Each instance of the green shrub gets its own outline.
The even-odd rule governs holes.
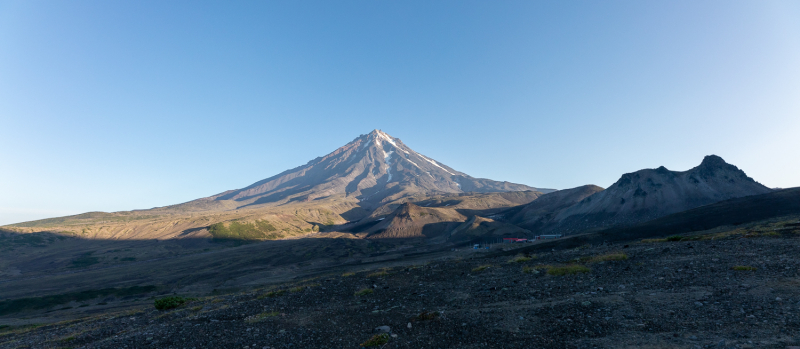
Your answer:
[[[507,262],[510,263],[520,263],[529,261],[533,258],[522,256],[524,255],[518,255],[516,256]]]
[[[390,274],[385,270],[380,270],[382,271],[375,272],[368,275],[366,276],[369,277],[380,277],[385,276]]]
[[[555,276],[572,275],[580,273],[587,273],[591,271],[588,267],[581,265],[574,264],[572,265],[563,266],[557,267],[551,267],[547,270],[547,274]]]
[[[748,266],[735,266],[731,269],[738,271],[754,271],[758,269],[756,267]]]
[[[473,269],[472,268],[472,272],[479,272],[487,269],[493,266],[489,265],[483,265],[478,267],[477,267]]]
[[[172,296],[160,298],[155,300],[154,305],[157,310],[165,310],[177,308],[187,302],[187,299],[179,296]]]
[[[382,334],[377,334],[375,335],[371,338],[363,343],[360,344],[361,347],[369,347],[380,346],[385,344],[388,343],[389,339],[389,335],[386,333],[380,333]]]
[[[364,288],[354,293],[355,296],[360,296],[372,294],[374,293],[374,290],[370,288]]]

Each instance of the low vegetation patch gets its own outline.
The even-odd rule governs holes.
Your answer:
[[[618,261],[627,260],[628,258],[627,254],[620,252],[610,253],[601,255],[579,258],[575,260],[583,263],[594,263],[610,261]]]
[[[226,224],[223,222],[210,225],[208,230],[214,239],[221,240],[274,240],[283,237],[270,222],[265,220],[257,220],[253,222],[245,222],[233,221]]]
[[[663,238],[656,238],[644,239],[640,241],[643,243],[650,243],[671,242],[690,241],[694,241],[712,239],[714,239],[709,236],[701,235],[691,236],[687,236],[676,235]]]
[[[741,271],[754,271],[758,269],[756,267],[748,266],[743,266],[739,265],[741,266],[736,266],[732,267],[732,270]]]
[[[527,257],[523,255],[518,255],[507,262],[509,263],[518,263],[527,262],[531,260],[532,259],[531,257]]]
[[[181,306],[186,303],[188,299],[178,296],[170,296],[168,297],[159,298],[154,301],[154,305],[157,310],[165,310],[177,308]]]
[[[353,276],[356,274],[353,272],[346,272],[341,275],[343,277],[348,277]]]
[[[280,314],[277,312],[262,312],[262,313],[255,315],[249,317],[244,320],[249,323],[253,323],[261,321],[267,318],[274,317],[278,316]]]
[[[306,287],[307,286],[298,286],[291,288],[289,291],[293,293],[295,293],[303,291]]]
[[[285,294],[287,292],[284,290],[276,290],[274,291],[270,291],[263,295],[258,297],[258,299],[267,298],[273,298],[281,296]]]
[[[91,265],[99,263],[99,258],[91,256],[93,252],[88,252],[78,257],[71,262],[71,268],[82,268],[87,267]]]
[[[23,334],[30,331],[34,330],[44,325],[40,324],[25,324],[27,325],[16,326],[4,325],[0,325],[0,334],[11,333],[18,334]]]
[[[491,265],[481,265],[483,266],[479,266],[473,269],[472,268],[472,272],[480,272],[489,268],[493,266]]]
[[[377,334],[372,337],[366,341],[360,344],[361,347],[370,347],[381,346],[389,342],[389,334],[385,333],[380,333],[382,334]]]
[[[571,264],[573,265],[559,266],[551,267],[547,269],[547,274],[550,275],[556,276],[573,275],[581,273],[586,273],[591,272],[589,268],[585,266],[577,264]]]
[[[422,321],[433,320],[439,317],[441,314],[437,311],[431,311],[429,312],[423,312],[411,319],[411,321]]]
[[[776,227],[772,225],[771,227],[751,229],[745,229],[741,228],[722,232],[689,236],[676,235],[663,238],[654,238],[641,240],[641,243],[652,243],[670,242],[693,241],[716,240],[724,239],[739,238],[775,237],[781,236],[780,232],[775,231]]]
[[[374,290],[370,288],[364,288],[354,293],[355,296],[362,296],[372,294],[374,293]]]
[[[538,274],[539,272],[537,268],[532,267],[528,266],[524,266],[522,269],[523,274],[524,273],[531,274]]]
[[[109,288],[97,290],[91,290],[40,297],[25,298],[13,300],[8,300],[0,302],[0,315],[9,314],[22,311],[45,309],[71,302],[83,302],[100,297],[111,296],[124,297],[148,293],[152,292],[156,290],[156,286],[135,286],[127,288]]]
[[[382,277],[390,274],[385,269],[383,270],[369,274],[367,277]]]

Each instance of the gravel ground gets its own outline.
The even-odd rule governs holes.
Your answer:
[[[525,261],[511,262],[509,257],[483,258],[479,256],[385,270],[385,275],[373,275],[375,270],[346,275],[332,275],[290,284],[275,285],[245,294],[202,298],[170,311],[144,309],[34,328],[16,328],[0,334],[0,348],[355,348],[380,332],[387,332],[388,342],[378,348],[650,348],[784,348],[800,344],[800,239],[796,231],[779,235],[699,241],[636,243],[628,245],[590,246],[571,250],[542,252]],[[589,267],[589,272],[560,276],[548,274],[547,267],[576,263]],[[598,257],[619,258],[621,252],[628,258],[601,262]],[[737,266],[753,267],[757,270],[733,270]]]

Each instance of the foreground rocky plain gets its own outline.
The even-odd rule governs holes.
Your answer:
[[[357,348],[372,344],[380,348],[710,348],[783,348],[800,345],[800,217],[795,216],[734,227],[727,227],[676,237],[590,245],[561,250],[526,245],[501,245],[505,252],[455,251],[451,257],[420,264],[332,273],[313,278],[269,285],[234,294],[213,296],[181,295],[195,298],[175,309],[157,311],[151,303],[131,309],[42,326],[7,327],[0,330],[0,348]]]

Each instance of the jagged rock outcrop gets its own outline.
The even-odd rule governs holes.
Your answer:
[[[671,171],[662,166],[656,169],[646,169],[622,175],[620,179],[608,188],[587,197],[574,205],[559,211],[554,215],[551,227],[556,226],[560,232],[569,233],[597,229],[614,226],[624,226],[636,224],[679,212],[729,199],[772,192],[769,188],[755,181],[734,165],[729,164],[717,155],[710,155],[705,157],[699,166],[683,172]]]

